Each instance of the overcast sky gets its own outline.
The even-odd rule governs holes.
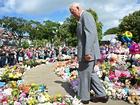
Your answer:
[[[100,20],[103,24],[103,31],[104,31],[109,28],[115,27],[119,24],[119,20],[130,13],[131,13],[137,10],[140,10],[140,0],[0,0],[0,18],[4,16],[11,16],[22,17],[26,19],[31,19],[39,21],[49,20],[63,22],[66,18],[70,16],[69,7],[70,4],[75,1],[81,3],[82,6],[86,9],[90,8],[94,9],[97,13],[99,17],[99,22]]]

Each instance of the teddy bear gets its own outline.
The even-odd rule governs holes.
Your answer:
[[[140,105],[140,96],[137,95],[135,91],[136,90],[132,90],[131,89],[130,94],[127,99],[129,103],[133,104]]]

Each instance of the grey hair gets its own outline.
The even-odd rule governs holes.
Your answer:
[[[70,3],[69,9],[71,9],[73,7],[78,7],[82,9],[82,5],[81,7],[80,3],[74,2],[71,4]]]

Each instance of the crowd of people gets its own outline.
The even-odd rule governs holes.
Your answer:
[[[0,48],[0,67],[3,67],[8,64],[9,65],[11,66],[16,64],[17,63],[22,62],[26,60],[33,59],[43,59],[52,58],[57,59],[57,56],[60,55],[64,54],[67,55],[71,56],[76,55],[76,48],[66,47],[54,48],[46,47],[30,48],[25,48],[27,49],[14,47],[6,46],[4,46]]]
[[[128,47],[127,44],[125,44],[119,41],[115,42],[117,43],[111,44],[111,43],[109,44],[105,44],[100,46],[101,55],[101,59],[100,60],[108,61],[111,57],[111,56],[115,55],[117,56],[121,56],[121,57],[124,62],[128,62],[132,65],[131,66],[133,65],[138,66],[140,66],[140,54],[138,53],[134,53],[136,54],[131,53],[130,48],[132,46]],[[114,59],[119,59],[119,57],[118,57]]]

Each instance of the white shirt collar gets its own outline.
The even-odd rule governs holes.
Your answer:
[[[83,9],[80,14],[80,18],[81,16],[84,11]]]

